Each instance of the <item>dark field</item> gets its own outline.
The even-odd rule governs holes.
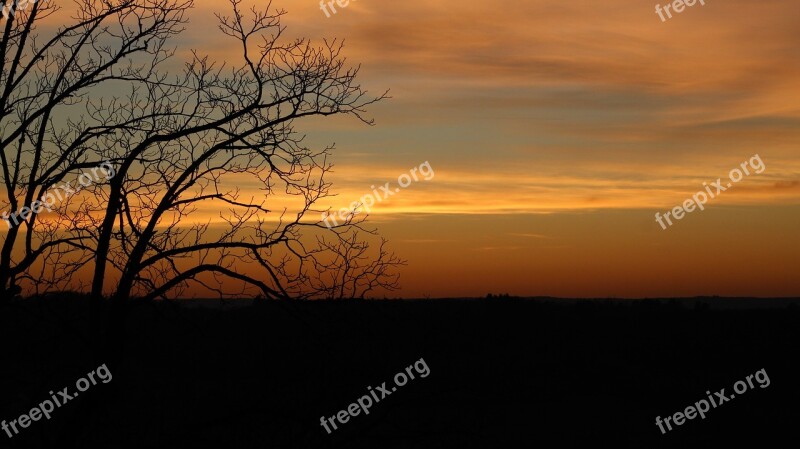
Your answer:
[[[88,301],[59,298],[0,304],[0,331],[4,341],[2,353],[0,419],[11,422],[65,386],[75,391],[75,381],[105,362],[114,379],[98,384],[52,413],[52,419],[35,421],[12,438],[0,432],[0,447],[161,448],[200,447],[239,448],[324,448],[699,447],[717,448],[732,442],[778,448],[781,440],[792,441],[798,424],[800,319],[796,300],[727,300],[635,301],[515,299],[263,303],[206,301],[131,304],[110,333],[90,330]],[[393,386],[393,376],[423,357],[431,374],[415,379],[328,435],[320,424],[320,416],[331,417],[383,382]],[[724,388],[731,394],[735,382],[764,368],[769,377],[769,387],[752,389],[663,435],[655,424],[656,416],[667,417]]]

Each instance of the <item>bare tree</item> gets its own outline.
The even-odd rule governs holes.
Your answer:
[[[328,236],[318,236],[318,247],[309,258],[313,264],[312,274],[307,283],[310,287],[307,294],[314,297],[322,297],[326,299],[337,299],[362,298],[377,290],[393,291],[399,288],[399,274],[394,270],[407,263],[387,250],[387,241],[382,237],[376,254],[370,252],[369,241],[360,237],[359,230],[364,230],[357,226],[342,233],[335,232],[336,237],[332,239]],[[370,235],[375,235],[373,231],[367,231]]]
[[[118,110],[119,101],[99,102],[92,99],[95,93],[125,85],[148,85],[155,80],[154,68],[169,54],[162,48],[168,37],[180,31],[184,13],[191,3],[167,0],[99,2],[87,0],[75,3],[72,23],[59,26],[47,19],[59,10],[53,1],[33,3],[12,13],[4,23],[0,49],[3,64],[0,76],[0,159],[5,197],[0,205],[12,218],[0,252],[0,290],[18,290],[17,279],[28,279],[35,290],[68,286],[74,274],[91,261],[95,249],[87,218],[100,209],[95,197],[80,195],[55,203],[56,214],[44,213],[34,204],[61,181],[71,182],[85,170],[95,167],[103,161],[96,149],[126,129],[137,129],[149,117],[134,109]],[[52,30],[42,38],[38,31],[39,26]]]
[[[57,28],[54,38],[39,47],[30,35],[34,23],[48,14],[41,1],[7,22],[1,50],[4,54],[2,112],[2,170],[12,213],[43,196],[54,184],[108,160],[116,174],[62,204],[55,214],[31,213],[24,222],[10,229],[0,256],[0,279],[4,288],[12,289],[19,278],[32,283],[47,277],[37,288],[87,287],[94,298],[173,297],[198,288],[224,296],[250,294],[271,298],[363,296],[377,288],[396,289],[397,277],[391,270],[404,263],[386,251],[384,241],[372,262],[366,263],[368,242],[356,240],[359,235],[375,238],[375,232],[351,221],[329,230],[313,217],[320,216],[313,204],[330,194],[330,184],[323,178],[331,169],[330,148],[309,149],[295,128],[297,120],[313,116],[350,115],[369,125],[364,108],[386,97],[386,93],[372,97],[355,82],[359,67],[349,68],[341,54],[343,44],[334,40],[316,46],[304,39],[285,39],[281,10],[241,10],[241,0],[230,0],[232,15],[217,15],[222,34],[238,42],[242,51],[240,64],[216,63],[194,52],[178,76],[162,68],[175,60],[167,40],[181,31],[191,0],[125,0],[98,2],[80,1],[74,24]],[[24,256],[15,256],[14,246],[23,223],[27,241]],[[264,193],[245,197],[240,186],[246,183]],[[80,274],[91,270],[91,285],[75,284]],[[209,211],[216,211],[223,226],[209,219]],[[345,264],[342,272],[332,277],[336,264]],[[17,147],[16,157],[5,156]]]

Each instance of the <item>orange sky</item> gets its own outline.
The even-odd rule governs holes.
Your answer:
[[[338,209],[428,160],[435,171],[434,179],[413,183],[373,209],[371,218],[399,255],[410,261],[402,276],[403,289],[390,297],[482,296],[490,292],[523,295],[585,296],[800,295],[797,249],[800,245],[800,110],[800,4],[795,0],[707,0],[662,23],[654,11],[655,2],[609,0],[601,2],[406,0],[357,0],[328,18],[314,0],[273,1],[273,6],[286,9],[287,37],[345,38],[348,61],[362,64],[362,84],[375,94],[390,88],[392,98],[369,109],[378,126],[368,127],[348,117],[297,123],[312,145],[336,144],[332,179],[337,196],[324,205]],[[186,31],[174,41],[182,54],[192,49],[236,63],[240,49],[215,29],[214,12],[228,12],[227,1],[197,0]],[[768,168],[748,178],[664,232],[654,221],[654,214],[670,209],[757,153]],[[192,217],[201,220],[218,214],[211,210]]]
[[[651,3],[629,0],[595,2],[501,1],[491,2],[358,0],[327,18],[315,1],[275,2],[289,11],[286,22],[291,35],[345,38],[347,56],[362,65],[365,85],[375,92],[390,87],[393,98],[370,109],[378,124],[370,129],[348,120],[326,121],[308,129],[313,143],[337,142],[335,185],[342,207],[421,163],[428,160],[436,172],[433,180],[413,184],[374,208],[371,217],[400,254],[409,259],[399,296],[472,296],[503,292],[521,295],[593,296],[742,295],[800,295],[800,276],[796,275],[800,237],[800,42],[800,4],[791,0],[762,2],[710,0],[661,23]],[[758,152],[768,169],[741,181],[733,188],[664,232],[654,221],[654,214],[671,208]],[[219,2],[201,1],[196,15],[208,6]],[[194,43],[209,41],[195,34]]]

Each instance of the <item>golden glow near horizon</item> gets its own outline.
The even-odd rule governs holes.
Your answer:
[[[800,295],[800,282],[790,268],[797,260],[787,248],[797,248],[800,217],[800,48],[800,5],[794,0],[709,2],[662,23],[650,2],[611,0],[600,3],[533,1],[468,2],[452,0],[358,0],[327,18],[315,0],[272,1],[272,8],[286,9],[286,37],[343,38],[349,63],[361,65],[361,82],[374,94],[390,89],[392,98],[369,108],[378,125],[370,128],[349,117],[298,122],[310,146],[323,147],[334,142],[333,196],[318,207],[339,209],[371,192],[371,185],[396,184],[398,176],[427,160],[436,171],[434,180],[416,182],[372,208],[371,218],[401,256],[409,259],[398,296],[474,296],[505,292],[521,295],[599,296],[738,295]],[[192,49],[238,65],[241,49],[216,30],[214,12],[227,14],[228,2],[197,0],[185,32],[175,39],[178,60]],[[763,173],[743,178],[734,188],[664,232],[652,217],[676,205],[756,153],[768,167]],[[192,215],[192,221],[215,220],[219,212],[213,206]],[[244,192],[259,195],[258,186],[243,185]]]

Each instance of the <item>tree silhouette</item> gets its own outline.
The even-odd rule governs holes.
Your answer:
[[[197,285],[222,296],[253,295],[276,298],[355,297],[378,288],[395,289],[398,281],[392,269],[405,263],[386,250],[384,240],[372,255],[369,241],[378,235],[353,218],[330,229],[317,219],[323,211],[313,205],[331,194],[325,175],[331,170],[331,147],[315,150],[304,145],[304,136],[294,128],[298,120],[314,116],[351,115],[366,124],[365,107],[386,97],[386,93],[372,97],[355,82],[359,67],[349,67],[341,55],[342,43],[334,39],[317,46],[305,39],[285,39],[281,18],[286,11],[254,8],[244,14],[240,0],[230,0],[231,15],[218,15],[220,36],[239,42],[240,63],[214,62],[194,51],[179,71],[169,40],[183,30],[191,0],[80,0],[72,22],[54,29],[52,37],[40,38],[35,26],[58,9],[52,2],[37,2],[7,20],[0,48],[3,58],[0,105],[1,153],[7,210],[15,213],[45,196],[52,187],[104,162],[113,168],[113,176],[97,181],[46,210],[31,211],[9,230],[0,253],[0,287],[9,292],[22,284],[36,292],[68,288],[90,292],[93,298],[174,297]],[[248,184],[264,193],[246,198],[240,186]],[[215,211],[220,221],[193,218],[205,211]],[[329,276],[338,264],[347,275]]]

